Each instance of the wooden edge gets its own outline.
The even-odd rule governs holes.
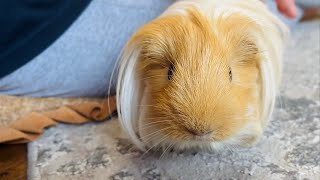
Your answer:
[[[0,144],[0,180],[23,180],[27,179],[27,144],[23,144],[9,145]]]

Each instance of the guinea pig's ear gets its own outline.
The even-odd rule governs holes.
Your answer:
[[[225,46],[229,48],[231,53],[233,51],[233,59],[236,61],[247,62],[245,61],[253,59],[259,53],[259,49],[257,43],[257,34],[260,30],[259,26],[254,20],[239,13],[227,14],[222,14],[215,20],[216,28],[216,34],[220,34],[221,37],[224,37]]]
[[[143,100],[144,93],[145,87],[143,83],[139,79],[137,75],[137,65],[139,60],[141,49],[137,39],[132,39],[125,47],[122,52],[119,61],[119,67],[117,87],[117,102],[118,116],[123,129],[137,147],[143,150],[145,149],[144,145],[137,134],[137,130],[139,125],[140,115],[142,115],[140,107],[142,108],[141,104]]]

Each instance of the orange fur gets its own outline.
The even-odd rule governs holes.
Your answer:
[[[169,120],[157,124],[146,130],[145,134],[165,128],[164,134],[171,134],[170,138],[176,141],[189,140],[194,140],[194,136],[188,132],[186,128],[202,131],[213,130],[212,136],[206,139],[212,141],[221,141],[235,134],[250,121],[255,121],[258,117],[258,109],[248,116],[248,107],[258,107],[259,96],[257,92],[259,85],[258,73],[259,53],[257,48],[251,38],[249,28],[254,28],[254,23],[249,19],[237,14],[217,21],[214,27],[212,21],[195,9],[191,8],[188,17],[177,15],[158,19],[147,25],[134,37],[133,41],[142,41],[139,68],[141,79],[148,85],[150,92],[149,113],[146,124],[162,119]],[[172,81],[168,80],[167,75],[169,64],[174,64],[176,70]],[[233,81],[229,83],[229,67],[233,73]]]
[[[167,149],[171,147],[179,149],[189,148],[212,149],[222,148],[225,144],[229,147],[250,145],[257,141],[272,112],[277,88],[281,72],[281,55],[284,44],[283,38],[286,32],[285,26],[272,15],[261,2],[256,0],[248,1],[227,0],[223,1],[213,0],[182,0],[172,6],[160,17],[142,27],[132,38],[124,50],[120,69],[117,94],[120,121],[124,129],[138,147],[144,149],[146,145],[150,147],[163,146]],[[175,68],[170,70],[171,65]]]

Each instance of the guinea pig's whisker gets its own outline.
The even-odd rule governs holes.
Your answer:
[[[147,138],[148,136],[148,139],[151,135],[151,138],[153,134],[154,135],[158,133],[159,134],[164,131],[171,128],[172,127],[165,127],[167,128],[163,128],[154,132],[147,134],[149,135],[143,136],[143,138]]]
[[[160,138],[161,136],[161,134],[159,133],[156,134],[150,137],[145,140],[146,144],[147,144],[151,143],[153,139],[159,136]]]
[[[234,153],[232,145],[225,144],[225,148],[230,152],[232,153],[233,151]]]
[[[149,142],[149,145],[152,141],[152,139],[160,135],[161,134],[159,133],[153,136],[148,138],[148,140],[144,141],[148,144]],[[171,134],[173,133],[169,133],[167,134],[166,135],[166,136]],[[161,137],[162,136],[160,136],[160,137]]]
[[[140,128],[140,130],[142,130],[154,127],[161,125],[166,125],[166,123],[157,123],[159,124],[154,124],[146,126]]]
[[[147,150],[141,157],[142,157],[147,154],[150,150],[157,146],[162,142],[169,138],[169,137],[171,133],[168,134],[164,136],[156,143]]]
[[[158,124],[150,125],[145,127],[141,127],[140,130],[142,130],[154,127],[159,126],[157,125],[162,124],[160,123]]]
[[[159,159],[159,160],[163,159],[161,158],[164,157],[164,156],[169,149],[175,144],[171,143],[170,143],[165,150],[164,150]]]
[[[116,71],[119,67],[120,69],[120,62],[121,61],[117,60],[112,69],[112,71],[109,81],[109,83],[107,91],[105,91],[105,96],[103,97],[109,97],[111,95],[112,83],[114,79],[113,79],[115,76]],[[110,103],[109,99],[108,98],[104,98],[104,101],[108,101],[108,108],[109,112],[111,112]],[[122,54],[124,50],[125,49],[121,50],[120,54]]]
[[[279,100],[281,110],[282,109],[286,109],[286,105],[283,100],[283,98],[279,92],[279,95],[277,96]]]
[[[145,118],[146,120],[150,120],[159,119],[157,120],[163,119],[167,119],[167,117],[150,117],[149,118]]]
[[[152,124],[155,124],[161,122],[171,122],[171,120],[160,120],[158,121],[152,122],[144,124],[144,126]],[[145,120],[146,120],[146,119],[145,118]]]
[[[147,125],[143,125],[145,126],[140,127],[140,131],[141,130],[152,127],[157,126],[162,124],[163,125],[167,123],[162,121],[160,122],[154,123]]]

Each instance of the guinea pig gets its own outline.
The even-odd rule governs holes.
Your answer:
[[[176,2],[157,18],[140,28],[132,37],[125,47],[120,57],[118,74],[117,91],[117,104],[119,119],[124,130],[136,146],[143,150],[155,148],[174,149],[178,150],[193,149],[212,151],[227,148],[249,147],[257,143],[272,114],[281,77],[282,55],[286,39],[289,33],[288,28],[270,12],[264,3],[258,0],[247,0],[243,1],[235,0],[182,0]]]

